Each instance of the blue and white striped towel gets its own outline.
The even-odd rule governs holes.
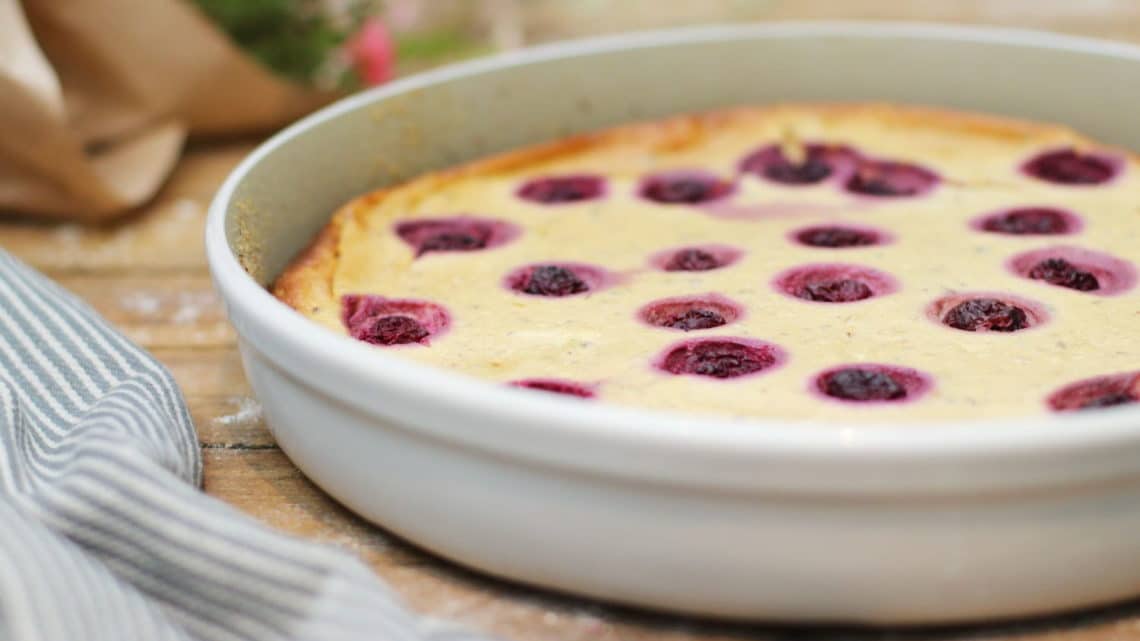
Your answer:
[[[402,608],[393,594],[361,562],[343,552],[275,532],[200,492],[201,460],[195,431],[180,393],[169,373],[154,359],[122,337],[79,300],[0,249],[0,641],[321,640],[384,641],[477,639],[469,633],[420,620]]]

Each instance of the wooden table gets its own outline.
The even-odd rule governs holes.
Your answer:
[[[0,245],[43,271],[81,297],[170,368],[181,385],[197,425],[205,463],[205,490],[269,525],[308,539],[342,547],[359,555],[418,611],[521,641],[621,640],[842,639],[1015,639],[1099,641],[1140,639],[1140,604],[1014,624],[942,630],[902,631],[791,629],[721,625],[631,611],[519,587],[478,576],[429,555],[350,514],[306,480],[274,444],[243,374],[235,347],[235,337],[208,279],[201,240],[207,203],[224,176],[256,144],[254,140],[192,146],[157,199],[115,226],[87,229],[72,225],[53,226],[0,220]],[[963,21],[974,19],[1001,20],[1140,41],[1140,2],[1133,0],[1014,0],[1000,3],[935,1],[915,4],[910,16]],[[773,17],[815,17],[833,14],[835,4],[858,8],[853,17],[899,16],[889,2],[860,0],[849,4],[808,0],[789,10],[795,3],[761,2]]]

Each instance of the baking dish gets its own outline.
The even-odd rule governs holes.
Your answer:
[[[237,332],[245,370],[281,448],[314,482],[355,512],[431,550],[474,568],[517,581],[645,607],[728,618],[879,623],[942,623],[1040,613],[1119,600],[1140,594],[1140,412],[1126,407],[1091,414],[992,421],[875,425],[815,424],[667,414],[528,393],[417,365],[320,328],[271,297],[264,288],[344,201],[376,187],[492,152],[621,122],[739,104],[819,100],[878,100],[930,104],[1068,124],[1098,139],[1140,150],[1133,113],[1140,102],[1140,47],[1021,31],[904,24],[805,23],[711,27],[613,37],[536,48],[416,76],[341,101],[274,136],[233,171],[211,205],[206,241],[210,268]]]

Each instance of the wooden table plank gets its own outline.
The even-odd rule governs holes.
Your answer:
[[[154,274],[132,274],[114,275],[86,273],[65,273],[56,277],[57,282],[91,303],[96,310],[138,344],[149,349],[170,348],[210,349],[233,347],[236,336],[210,280],[206,275],[176,273],[164,275]]]

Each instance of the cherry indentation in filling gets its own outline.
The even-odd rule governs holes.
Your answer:
[[[657,253],[651,259],[650,263],[662,270],[671,272],[684,271],[707,271],[727,266],[736,261],[740,255],[740,251],[730,247],[718,245],[686,247]]]
[[[555,379],[526,379],[511,382],[510,386],[582,398],[591,398],[595,397],[595,391],[590,387],[579,383]]]
[[[868,196],[883,197],[907,197],[920,195],[930,190],[938,181],[938,176],[929,170],[912,164],[890,161],[863,160],[859,164],[854,173],[847,181],[845,186],[848,191]]]
[[[790,270],[777,278],[774,284],[777,289],[791,296],[804,300],[826,303],[848,303],[867,299],[894,291],[895,283],[891,277],[875,270],[855,265],[836,265],[814,265]]]
[[[544,297],[562,297],[580,294],[595,290],[604,284],[607,278],[606,271],[590,265],[562,263],[545,263],[527,266],[517,269],[507,276],[504,282],[507,287],[522,294]]]
[[[526,200],[546,204],[556,204],[577,202],[594,199],[602,195],[604,191],[604,182],[601,177],[589,175],[572,175],[568,176],[547,177],[531,180],[519,188],[517,195]]]
[[[696,172],[673,172],[649,177],[643,181],[640,192],[644,198],[662,204],[683,204],[694,205],[719,199],[732,192],[732,184],[714,176]]]
[[[756,151],[745,158],[740,164],[741,171],[762,176],[772,181],[788,185],[808,185],[820,183],[835,174],[847,169],[854,164],[857,154],[849,148],[837,145],[809,144],[802,147],[802,157],[797,161],[787,158],[781,145],[771,145]]]
[[[659,300],[648,304],[639,311],[639,317],[647,324],[658,327],[688,331],[714,328],[736,321],[742,314],[740,306],[732,301],[717,294],[706,294],[700,296],[671,298]]]
[[[1105,183],[1114,177],[1117,171],[1116,161],[1108,157],[1091,153],[1082,153],[1070,148],[1066,148],[1042,153],[1026,162],[1022,167],[1023,172],[1038,179],[1053,183],[1069,185],[1095,185]]]
[[[989,215],[976,224],[981,231],[1013,235],[1063,235],[1075,231],[1077,224],[1073,216],[1060,210],[1046,207],[1023,207]]]
[[[1011,258],[1007,263],[1007,267],[1016,274],[1022,277],[1093,295],[1112,296],[1134,287],[1137,277],[1136,270],[1132,263],[1109,255],[1075,246],[1058,245],[1021,253]]]
[[[1051,284],[1080,291],[1090,291],[1099,289],[1100,285],[1095,275],[1089,272],[1080,269],[1062,258],[1050,258],[1037,263],[1028,273],[1029,279],[1042,280]]]
[[[1052,393],[1045,401],[1055,411],[1070,411],[1096,409],[1136,403],[1140,402],[1140,373],[1131,372],[1092,378],[1072,383]]]
[[[763,343],[738,339],[709,339],[683,343],[668,350],[658,362],[658,368],[666,372],[678,375],[693,375],[721,379],[734,378],[757,373],[777,365],[783,359],[782,354],[775,346]]]
[[[446,311],[439,305],[423,301],[388,299],[380,296],[348,294],[342,298],[342,320],[349,332],[354,338],[374,345],[389,346],[416,343],[427,345],[429,337],[439,334],[449,326],[450,320]]]
[[[397,235],[415,249],[417,257],[430,252],[473,251],[500,245],[518,236],[518,228],[506,222],[463,216],[444,219],[426,219],[400,222],[396,225],[395,230]]]
[[[880,244],[883,237],[877,232],[871,230],[840,226],[820,226],[798,230],[793,236],[796,241],[806,246],[822,248],[843,248],[869,246]]]

